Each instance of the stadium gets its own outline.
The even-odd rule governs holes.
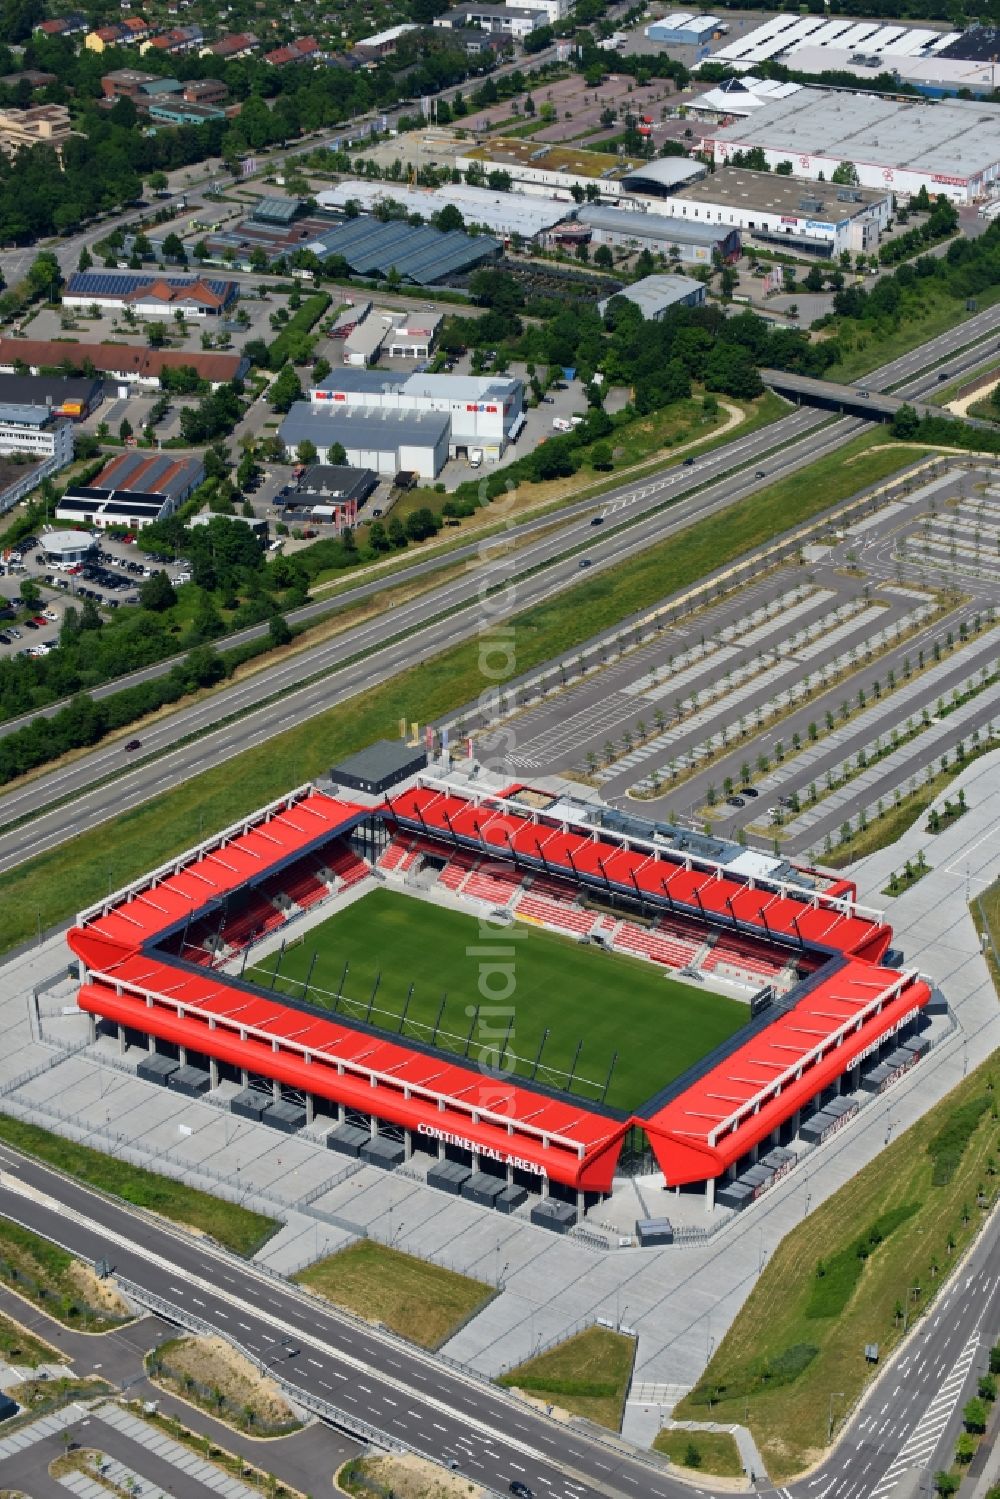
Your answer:
[[[328,1120],[327,1146],[388,1167],[423,1156],[434,1185],[473,1174],[480,1202],[510,1213],[530,1196],[568,1221],[610,1193],[616,1174],[660,1171],[669,1188],[703,1191],[708,1205],[743,1206],[795,1161],[791,1142],[822,1139],[852,1112],[842,1093],[876,1089],[919,1058],[930,988],[917,974],[890,966],[891,927],[857,904],[855,886],[752,855],[722,861],[706,839],[667,843],[652,824],[570,804],[521,784],[492,793],[420,773],[396,793],[350,801],[311,785],[296,790],[80,914],[67,939],[79,962],[79,1003],[93,1027],[145,1052],[138,1074],[196,1097],[227,1083],[231,1111],[290,1130]]]

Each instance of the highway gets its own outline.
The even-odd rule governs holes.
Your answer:
[[[609,1436],[607,1445],[530,1409],[476,1378],[321,1306],[291,1285],[263,1275],[254,1265],[216,1251],[208,1241],[198,1241],[103,1197],[6,1147],[0,1149],[0,1213],[89,1261],[105,1259],[164,1315],[163,1303],[211,1326],[269,1365],[288,1386],[341,1411],[343,1427],[363,1436],[366,1424],[438,1461],[455,1464],[467,1478],[505,1494],[512,1478],[527,1483],[539,1499],[619,1499],[625,1494],[663,1499],[689,1499],[690,1489],[669,1477],[659,1463],[633,1458]]]
[[[438,1461],[455,1464],[470,1479],[504,1493],[514,1477],[549,1499],[618,1499],[629,1494],[675,1499],[690,1495],[690,1487],[610,1438],[606,1443],[534,1412],[469,1374],[339,1314],[253,1266],[98,1194],[5,1146],[0,1149],[0,1213],[90,1262],[106,1259],[152,1309],[187,1326],[196,1320],[234,1340],[310,1401],[328,1404],[324,1417],[364,1438],[366,1424]],[[889,1499],[918,1472],[942,1465],[953,1442],[956,1418],[998,1333],[997,1292],[1000,1281],[1000,1238],[987,1227],[931,1308],[840,1431],[836,1446],[817,1469],[790,1487],[776,1489],[761,1479],[760,1494],[785,1499]],[[831,1390],[831,1424],[836,1428],[844,1414]],[[708,1494],[711,1480],[704,1475],[699,1493]]]
[[[433,548],[419,554],[419,559],[391,572],[384,570],[333,596],[326,596],[286,615],[292,625],[309,624],[340,610],[359,605],[384,592],[413,585],[443,569],[461,563],[474,564],[501,546],[507,550],[559,525],[569,526],[602,510],[613,514],[616,525],[665,504],[674,504],[701,489],[707,480],[764,458],[820,426],[825,417],[808,409],[791,412],[758,432],[735,439],[697,458],[693,469],[678,464],[618,486],[597,499],[581,500],[542,516],[505,527],[501,538],[481,537],[447,551]],[[100,700],[128,687],[165,676],[185,654],[179,654],[90,690],[89,696]],[[39,717],[51,717],[71,700],[67,698],[0,724],[0,738]],[[263,623],[229,635],[216,643],[219,648],[232,648],[267,635],[268,625]],[[302,677],[311,673],[309,652],[298,654]],[[747,493],[762,486],[743,475]],[[484,525],[489,523],[490,511],[482,511]],[[547,558],[557,554],[560,547],[546,552]],[[524,553],[518,559],[519,569],[524,567]]]
[[[492,623],[576,584],[582,575],[576,557],[562,558],[568,542],[564,534],[546,536],[517,553],[511,567],[505,562],[502,539],[497,557],[436,590],[350,632],[352,652],[371,652],[363,659],[344,666],[345,640],[334,639],[215,693],[143,730],[143,752],[126,757],[120,744],[105,746],[0,797],[0,826],[31,817],[0,838],[0,872],[152,797],[168,787],[295,726],[474,634],[486,618]],[[586,575],[617,565],[650,544],[762,487],[763,481],[737,474],[721,480],[661,514],[650,515],[626,529],[580,527],[576,543],[587,548],[593,565]],[[811,432],[816,413],[802,411],[785,420],[808,434],[784,448],[781,461],[784,474],[831,450],[864,425],[849,418]],[[690,469],[673,469],[622,492],[620,498],[606,497],[605,509],[614,508],[615,526],[691,486]],[[747,463],[773,431],[769,427],[705,458],[723,469],[732,465],[735,449]],[[487,611],[482,604],[487,568],[507,596],[491,600]],[[243,716],[216,729],[211,726],[236,714]],[[294,755],[289,763],[289,785],[295,782]],[[284,689],[285,695],[256,706]]]

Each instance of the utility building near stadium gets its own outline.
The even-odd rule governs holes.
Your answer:
[[[927,981],[886,963],[892,932],[877,914],[860,908],[850,880],[819,881],[747,852],[725,866],[700,845],[674,848],[622,829],[611,813],[599,827],[520,785],[486,795],[420,774],[412,785],[367,806],[304,786],[80,914],[67,939],[80,964],[79,1003],[97,1029],[116,1031],[122,1048],[141,1047],[140,1075],[190,1095],[225,1086],[232,1111],[284,1128],[329,1119],[328,1147],[389,1167],[430,1154],[429,1180],[476,1177],[475,1191],[505,1212],[535,1200],[534,1221],[561,1228],[610,1191],[622,1158],[643,1153],[671,1189],[700,1184],[707,1202],[740,1206],[770,1183],[794,1140],[819,1139],[852,1109],[841,1092],[878,1089],[921,1056],[922,1012],[932,996]],[[637,960],[694,976],[706,987],[723,970],[740,975],[755,995],[738,1030],[630,1110],[606,1103],[613,1062],[602,1089],[576,1081],[582,1039],[559,1087],[541,1063],[550,1025],[573,1028],[574,993],[547,994],[547,1025],[535,1058],[509,1053],[510,1026],[491,1070],[469,1049],[479,1008],[456,996],[459,1013],[474,1014],[467,1041],[439,1033],[441,1018],[417,1034],[403,1026],[414,988],[391,1026],[372,1023],[376,992],[347,1000],[347,964],[336,992],[311,990],[312,969],[278,987],[286,940],[262,983],[246,957],[254,943],[288,934],[288,952],[307,912],[329,901],[348,923],[373,891],[394,883],[418,916],[441,911],[413,880],[491,919],[491,931],[520,922],[595,946],[620,1045],[632,1044],[667,1077],[674,1039],[655,1008],[632,1036],[629,977]],[[679,986],[693,1017],[705,997],[697,982]],[[623,990],[615,991],[615,953],[632,954]]]

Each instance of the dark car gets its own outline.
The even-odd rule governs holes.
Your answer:
[[[26,619],[24,622],[26,628],[33,630],[37,630],[38,626],[33,619]]]
[[[939,371],[937,375],[937,381],[942,382],[949,378],[947,371]]]
[[[760,478],[766,477],[766,471],[759,470],[755,472],[755,477]]]
[[[598,526],[604,524],[604,516],[602,515],[593,516],[590,522],[591,526]]]
[[[591,559],[585,558],[581,558],[578,563],[578,567],[582,569],[585,568],[589,568],[592,564]]]
[[[141,740],[137,739],[134,739],[127,741],[124,747],[126,751],[131,752],[141,748]]]
[[[515,1479],[510,1482],[509,1487],[509,1493],[519,1499],[534,1499],[533,1491],[523,1482]]]
[[[543,403],[548,404],[555,404],[554,397],[548,396],[543,396],[542,399]]]
[[[741,786],[739,789],[739,793],[742,797],[754,799],[759,796],[759,792],[756,788],[749,786]]]
[[[695,461],[693,457],[690,456],[683,459],[683,466],[689,467],[694,465]]]
[[[742,796],[733,794],[727,797],[726,800],[727,804],[734,807],[742,807],[746,805],[744,798]]]

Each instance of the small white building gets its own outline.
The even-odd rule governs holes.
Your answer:
[[[703,282],[682,275],[672,274],[660,274],[644,278],[626,287],[618,294],[639,308],[646,320],[661,320],[668,310],[676,306],[697,307],[703,305],[706,299],[706,288]],[[607,298],[597,304],[599,312],[604,315],[612,298]]]
[[[74,441],[71,423],[55,415],[52,407],[41,405],[17,405],[0,405],[0,454],[8,455],[21,454],[40,461],[53,460],[59,468],[73,461]]]
[[[96,538],[90,533],[84,530],[53,530],[43,533],[39,538],[39,547],[45,554],[47,561],[59,570],[82,563],[90,557],[96,546]]]
[[[429,357],[435,345],[442,320],[438,314],[412,313],[402,325],[391,328],[387,340],[389,358],[425,359]]]

